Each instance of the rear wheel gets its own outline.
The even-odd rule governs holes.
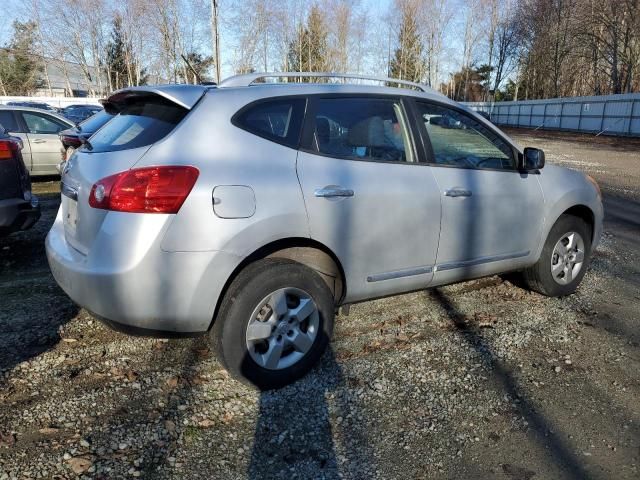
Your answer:
[[[250,265],[238,275],[229,288],[223,300],[213,331],[215,347],[219,358],[230,373],[240,380],[264,390],[282,387],[305,375],[320,358],[332,335],[334,312],[334,299],[327,285],[315,271],[294,261],[283,259],[265,259]]]
[[[538,262],[524,271],[523,277],[528,287],[533,290],[548,296],[565,296],[575,292],[585,273],[590,259],[591,249],[591,230],[588,224],[578,217],[571,215],[562,215],[551,229]]]

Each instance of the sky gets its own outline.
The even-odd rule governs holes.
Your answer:
[[[10,38],[12,30],[11,26],[14,20],[27,21],[31,15],[31,2],[27,0],[0,0],[4,5],[0,19],[0,45],[6,44]],[[456,15],[450,25],[447,37],[447,47],[452,54],[444,55],[442,68],[443,72],[443,79],[447,77],[448,73],[460,68],[456,61],[461,54],[457,55],[461,49],[459,37],[456,33],[461,22],[460,15]],[[233,74],[231,62],[233,51],[231,26],[222,24],[221,29],[221,62],[223,78]],[[394,0],[359,0],[372,17],[383,17],[389,10]],[[210,54],[211,51],[208,44],[203,47],[210,50],[202,53]],[[450,0],[456,4],[463,0]],[[208,4],[209,0],[201,0]]]

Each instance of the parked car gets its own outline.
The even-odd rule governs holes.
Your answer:
[[[29,229],[35,224],[40,216],[40,209],[38,199],[31,191],[31,184],[29,174],[21,156],[22,142],[19,138],[8,135],[4,128],[0,126],[0,237],[16,231]]]
[[[60,141],[62,142],[61,157],[62,163],[68,159],[73,153],[77,149],[99,129],[115,116],[103,110],[99,111],[76,126],[59,132]],[[61,172],[62,165],[58,168]]]
[[[6,106],[18,106],[34,108],[51,112],[55,113],[59,113],[60,109],[52,106],[44,102],[22,101],[10,101],[12,102],[7,102]]]
[[[101,106],[91,105],[71,105],[62,109],[61,113],[64,117],[73,122],[77,124],[85,120],[103,109]]]
[[[464,124],[458,120],[450,116],[445,115],[443,116],[437,115],[433,115],[428,119],[430,124],[439,126],[443,128],[449,128],[453,129],[455,128],[462,129],[466,128]]]
[[[60,140],[58,136],[59,132],[75,126],[72,122],[57,114],[29,107],[13,106],[0,106],[0,122],[11,135],[21,138],[24,145],[22,152],[23,158],[31,176],[53,175],[58,173],[57,167],[60,161]]]
[[[189,335],[212,331],[212,345],[231,374],[264,390],[283,386],[305,374],[318,360],[330,340],[337,306],[489,275],[520,271],[530,288],[550,297],[572,294],[581,281],[602,230],[603,211],[598,184],[580,172],[546,164],[543,150],[522,149],[486,119],[422,85],[387,79],[372,79],[409,88],[348,84],[349,75],[325,74],[345,80],[341,84],[259,83],[270,75],[252,74],[227,79],[217,87],[183,86],[135,87],[116,92],[107,100],[106,110],[118,114],[69,159],[62,178],[62,205],[45,242],[48,260],[56,280],[73,300],[113,327],[140,334]],[[433,117],[446,118],[445,125],[463,124],[465,128],[445,128],[428,120]],[[324,74],[305,74],[318,79]]]

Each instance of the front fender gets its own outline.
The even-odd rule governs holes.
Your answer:
[[[599,194],[594,185],[587,179],[586,175],[581,172],[553,165],[548,165],[543,169],[538,177],[543,194],[545,207],[542,237],[542,241],[539,246],[535,258],[539,258],[550,231],[560,216],[572,208],[579,207],[587,207],[593,216],[593,223],[592,250],[596,248],[599,242],[602,231],[602,225],[604,213],[602,202]]]

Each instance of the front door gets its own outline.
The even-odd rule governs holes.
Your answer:
[[[440,105],[417,101],[418,115],[426,130],[432,171],[438,184],[442,200],[442,219],[434,282],[441,283],[497,272],[529,262],[539,242],[543,220],[543,200],[542,191],[536,175],[521,172],[516,169],[516,151],[496,131],[461,111]]]
[[[402,101],[392,97],[312,97],[308,109],[303,146],[298,156],[297,169],[308,213],[311,236],[331,249],[338,257],[344,269],[347,280],[346,302],[423,288],[430,282],[437,249],[440,221],[440,200],[438,190],[430,168],[417,160]]]
[[[58,173],[56,166],[61,162],[61,151],[62,145],[58,133],[70,126],[53,117],[40,112],[24,111],[20,111],[27,130],[27,136],[31,152],[32,162],[31,172],[35,175],[49,175]]]

